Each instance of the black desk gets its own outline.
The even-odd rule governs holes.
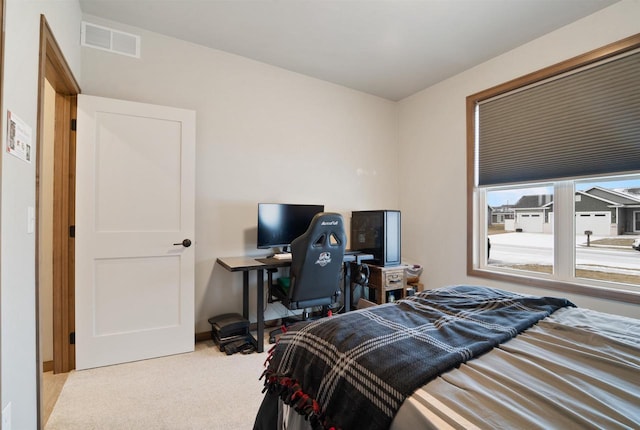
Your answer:
[[[249,320],[249,271],[256,271],[257,285],[257,305],[256,303],[257,331],[256,348],[258,352],[264,352],[264,270],[276,269],[290,266],[291,260],[271,258],[233,257],[220,257],[215,261],[230,272],[242,272],[243,276],[243,317]],[[346,252],[343,259],[344,265],[344,312],[349,311],[351,306],[350,301],[351,297],[350,290],[350,270],[352,261],[358,263],[373,259],[374,255],[354,252]]]

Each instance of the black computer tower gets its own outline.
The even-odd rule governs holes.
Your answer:
[[[374,255],[374,260],[370,263],[380,266],[393,266],[401,264],[401,213],[397,210],[372,210],[368,211],[356,211],[352,212],[351,224],[351,232],[349,249],[370,253]]]

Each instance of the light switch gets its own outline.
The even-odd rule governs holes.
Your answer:
[[[11,403],[10,401],[2,411],[2,424],[1,428],[4,430],[11,430]]]

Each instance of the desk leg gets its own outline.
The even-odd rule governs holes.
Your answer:
[[[257,272],[257,340],[257,352],[262,353],[264,350],[264,330],[265,326],[264,315],[264,272],[262,269],[258,269]]]
[[[344,300],[343,298],[344,306],[344,312],[346,313],[350,311],[351,301],[351,288],[350,284],[351,270],[351,263],[347,262],[348,263],[344,263]]]
[[[249,318],[249,273],[248,271],[244,271],[242,272],[243,276],[243,317],[248,320]]]

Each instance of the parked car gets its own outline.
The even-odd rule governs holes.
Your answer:
[[[632,247],[634,249],[640,251],[640,237],[633,242]]]

